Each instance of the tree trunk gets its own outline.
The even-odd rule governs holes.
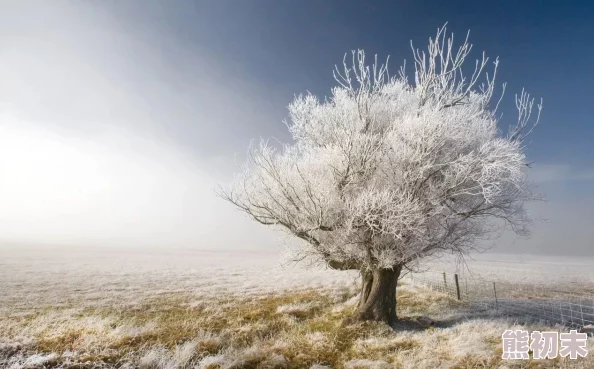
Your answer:
[[[396,288],[398,279],[402,270],[402,266],[396,266],[392,269],[374,269],[370,271],[361,271],[362,279],[362,284],[360,300],[354,317],[359,320],[365,320],[382,321],[392,326],[397,320],[396,309]]]
[[[366,301],[367,300],[372,288],[373,278],[373,274],[371,271],[362,269],[361,272],[361,280],[362,278],[361,287],[360,298],[357,307],[361,307]]]

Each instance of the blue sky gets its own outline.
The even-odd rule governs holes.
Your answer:
[[[0,79],[0,148],[0,169],[6,180],[0,186],[0,241],[82,245],[181,245],[200,248],[277,248],[277,236],[247,220],[212,195],[211,188],[232,178],[234,155],[242,156],[250,140],[272,136],[284,141],[291,139],[282,121],[287,115],[286,107],[294,95],[308,90],[323,97],[333,85],[332,69],[349,50],[361,48],[384,59],[389,55],[392,71],[397,71],[404,59],[411,60],[410,40],[420,49],[444,22],[460,41],[469,29],[476,57],[483,51],[492,58],[499,57],[498,82],[507,82],[502,130],[515,120],[513,96],[524,87],[534,96],[544,100],[544,110],[527,152],[535,167],[532,175],[551,201],[533,206],[534,217],[550,219],[547,224],[536,224],[531,240],[503,239],[495,248],[501,252],[556,253],[593,254],[594,190],[594,126],[590,120],[594,81],[591,71],[594,6],[588,2],[502,1],[494,2],[424,1],[374,2],[266,0],[232,1],[45,1],[24,0],[0,5]],[[231,223],[237,232],[220,232]]]
[[[487,5],[483,2],[378,1],[368,3],[341,1],[234,1],[176,2],[176,7],[155,6],[154,13],[139,12],[136,2],[127,2],[127,10],[121,14],[122,18],[139,17],[171,36],[182,47],[199,48],[228,68],[228,79],[248,80],[282,101],[278,120],[270,122],[264,133],[274,130],[283,136],[285,128],[278,123],[285,113],[282,108],[294,93],[308,90],[320,95],[327,94],[334,83],[331,72],[333,65],[340,62],[345,52],[359,48],[382,57],[391,56],[393,69],[397,70],[403,60],[411,58],[410,39],[418,47],[424,47],[428,38],[434,34],[436,28],[449,21],[448,28],[461,39],[470,28],[476,54],[485,50],[490,57],[500,57],[500,82],[508,82],[507,108],[513,108],[513,94],[524,88],[545,100],[545,111],[541,125],[535,134],[530,153],[535,160],[573,160],[584,166],[592,165],[594,154],[594,125],[589,122],[590,99],[594,92],[594,76],[589,71],[593,52],[591,36],[594,32],[594,5],[588,2],[498,1]],[[513,110],[505,118],[514,120]],[[576,158],[575,152],[584,153]]]

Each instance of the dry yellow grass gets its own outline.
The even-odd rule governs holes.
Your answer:
[[[398,289],[398,315],[407,319],[406,328],[395,331],[382,324],[343,324],[357,301],[357,274],[327,270],[307,270],[278,265],[277,257],[262,255],[234,255],[219,253],[159,253],[155,255],[123,252],[103,253],[82,252],[63,254],[2,254],[4,267],[0,269],[0,369],[77,368],[178,369],[201,368],[346,368],[445,368],[590,368],[594,367],[594,360],[590,357],[578,360],[501,361],[501,335],[505,329],[520,328],[514,322],[489,316],[482,317],[453,299],[415,285],[405,284]],[[526,330],[552,330],[543,326],[524,326]],[[430,327],[421,317],[438,321],[437,327]]]
[[[503,331],[514,326],[510,321],[495,319],[463,319],[436,327],[414,326],[415,319],[426,315],[438,321],[465,307],[448,297],[413,285],[403,285],[399,290],[399,315],[408,318],[408,330],[395,331],[379,323],[344,324],[345,318],[353,311],[357,289],[343,290],[339,293],[313,289],[291,293],[271,294],[248,298],[227,296],[196,303],[194,297],[180,293],[159,296],[134,307],[107,306],[77,309],[71,308],[45,309],[9,320],[0,319],[0,335],[3,339],[0,350],[5,367],[22,368],[60,367],[65,368],[124,367],[171,369],[178,368],[479,368],[545,368],[557,366],[594,367],[594,361],[589,358],[573,361],[501,361],[500,336]]]

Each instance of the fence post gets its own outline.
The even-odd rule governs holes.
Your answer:
[[[497,297],[496,286],[495,282],[493,282],[493,286],[495,301],[495,307],[497,311],[498,309],[498,302]]]
[[[459,283],[458,274],[455,274],[454,277],[455,277],[455,281],[457,297],[458,300],[461,300],[460,293]]]
[[[444,287],[444,292],[448,293],[447,292],[447,288],[446,273],[444,272],[441,274],[443,275]]]

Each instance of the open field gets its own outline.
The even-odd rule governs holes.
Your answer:
[[[0,250],[0,367],[16,369],[52,367],[71,368],[323,368],[546,368],[551,367],[594,368],[593,356],[577,360],[501,361],[501,335],[505,329],[548,330],[553,328],[537,324],[524,326],[513,320],[478,312],[448,296],[404,281],[399,290],[398,316],[406,318],[407,330],[394,331],[380,324],[344,325],[343,320],[353,310],[357,295],[357,274],[327,270],[314,270],[282,265],[277,253],[235,253],[173,250],[61,250],[48,251],[32,250]],[[562,263],[549,263],[546,271],[561,281],[589,282],[587,275],[564,268]],[[486,277],[521,276],[521,271],[509,272],[513,264],[482,261],[477,270],[488,272]],[[421,316],[436,321],[436,327],[426,326]],[[523,270],[542,269],[526,262]],[[434,264],[434,269],[441,271],[446,264]],[[589,340],[589,350],[594,352],[594,339]],[[504,273],[497,275],[496,270],[501,263]]]
[[[455,260],[447,255],[431,262],[429,265],[433,271],[445,272],[449,274],[458,273],[461,277],[470,278],[478,278],[486,280],[513,283],[538,284],[549,284],[552,280],[558,285],[569,286],[573,285],[586,286],[594,286],[594,258],[590,257],[543,256],[483,253],[474,255],[466,260],[466,265],[457,265]]]

